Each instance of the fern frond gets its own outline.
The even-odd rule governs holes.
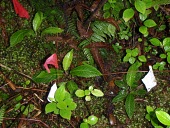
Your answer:
[[[2,122],[4,117],[5,111],[5,107],[3,105],[0,109],[0,125]]]
[[[87,59],[90,65],[94,65],[94,60],[89,48],[85,48],[84,47],[83,52]]]

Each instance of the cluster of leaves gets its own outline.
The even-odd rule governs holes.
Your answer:
[[[76,109],[77,104],[76,106],[76,104],[71,97],[70,93],[68,93],[65,89],[66,82],[61,83],[59,85],[60,87],[56,90],[55,95],[54,97],[56,97],[52,100],[53,102],[47,104],[45,108],[45,110],[46,114],[52,112],[54,112],[54,114],[59,114],[62,118],[69,119],[70,121],[71,115],[71,111]]]
[[[141,73],[137,73],[137,72],[139,68],[142,64],[143,63],[141,63],[137,61],[137,63],[136,61],[133,65],[132,64],[128,70],[126,77],[122,80],[116,80],[115,83],[120,89],[120,91],[117,96],[113,98],[112,102],[117,102],[126,100],[125,101],[125,107],[127,114],[130,117],[128,118],[132,118],[133,115],[135,110],[135,96],[142,95],[143,95],[147,92],[143,89],[138,89],[138,90],[136,89],[138,80],[141,78]]]
[[[83,119],[83,122],[80,124],[80,128],[89,128],[89,125],[94,125],[98,122],[98,118],[96,116],[92,115],[87,118]]]
[[[97,97],[102,97],[104,95],[102,91],[98,89],[93,89],[93,86],[90,86],[89,89],[84,90],[78,89],[75,93],[77,97],[85,97],[86,102],[87,101],[90,101],[91,99],[90,93],[91,94],[92,94]]]
[[[154,127],[155,128],[164,128],[166,125],[166,128],[169,128],[170,126],[170,115],[161,108],[158,108],[154,110],[154,108],[150,106],[146,106],[147,113],[145,117],[147,120],[151,122],[151,123]]]

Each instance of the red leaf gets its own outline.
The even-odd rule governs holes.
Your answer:
[[[12,0],[13,2],[14,7],[16,14],[17,14],[21,17],[29,19],[29,16],[30,18],[28,11],[17,1],[19,0]]]
[[[56,53],[53,54],[45,61],[44,66],[47,72],[50,73],[50,69],[48,68],[48,64],[50,64],[54,66],[56,68],[58,68],[58,62]]]

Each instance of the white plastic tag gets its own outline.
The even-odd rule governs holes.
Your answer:
[[[55,100],[54,96],[57,89],[57,87],[56,83],[54,83],[51,88],[49,93],[47,99],[49,102],[55,101]]]
[[[157,82],[152,69],[152,66],[149,66],[149,71],[146,75],[142,80],[143,84],[144,83],[146,88],[148,92],[154,87],[157,85]]]

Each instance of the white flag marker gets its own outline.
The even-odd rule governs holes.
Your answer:
[[[146,88],[148,92],[154,87],[157,85],[157,82],[152,69],[152,66],[149,66],[149,71],[146,75],[142,80],[143,84],[144,83]]]
[[[54,96],[57,89],[57,87],[56,83],[54,83],[51,88],[49,93],[47,99],[49,102],[55,101],[55,100]]]

